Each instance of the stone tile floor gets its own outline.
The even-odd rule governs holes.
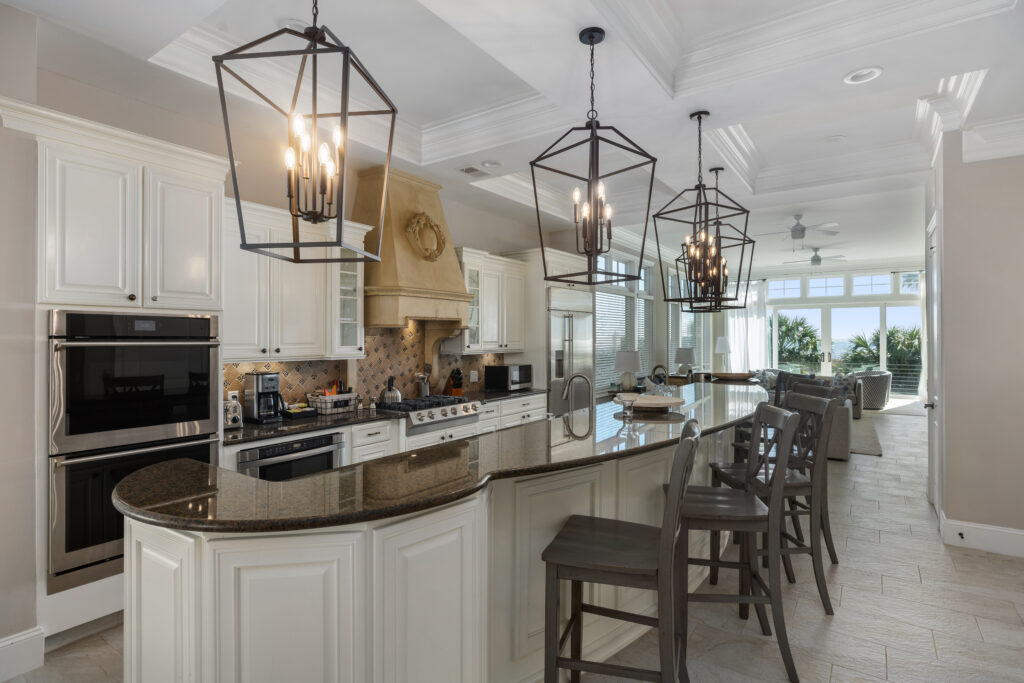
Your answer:
[[[835,616],[823,615],[808,557],[796,557],[797,584],[785,584],[787,627],[801,680],[841,683],[880,681],[975,682],[1024,681],[1024,560],[947,547],[939,539],[936,518],[925,496],[927,465],[926,419],[921,417],[882,414],[875,417],[884,457],[853,455],[848,463],[830,462],[830,510],[841,564],[826,567]],[[688,667],[692,681],[749,683],[787,680],[774,638],[761,636],[756,618],[741,622],[733,605],[693,604],[690,609]],[[43,667],[13,680],[17,683],[120,681],[122,674],[122,632],[119,626],[48,653]],[[654,667],[657,661],[657,640],[648,634],[615,656],[614,660],[635,666]],[[734,572],[724,572],[718,587],[705,584],[702,590],[735,590]],[[588,683],[619,680],[601,676],[584,676]]]

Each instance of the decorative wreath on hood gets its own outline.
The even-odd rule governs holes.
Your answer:
[[[405,232],[409,241],[425,260],[436,261],[443,252],[446,246],[446,238],[441,227],[425,213],[421,212],[413,216],[406,225]],[[433,247],[423,243],[423,231],[433,232],[434,242]]]

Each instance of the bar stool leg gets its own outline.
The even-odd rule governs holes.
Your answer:
[[[794,535],[801,543],[805,542],[802,526],[798,515],[791,516]],[[787,499],[789,510],[793,511],[797,509],[797,502],[795,498]]]
[[[720,545],[721,535],[720,531],[710,531],[710,559],[716,562],[720,559],[721,553]],[[719,569],[717,566],[711,565],[709,576],[709,581],[711,585],[717,585],[718,581]]]
[[[739,538],[740,546],[739,561],[743,565],[739,570],[739,593],[743,595],[751,595],[751,576],[749,564],[749,544],[745,538],[750,534],[738,532],[736,534]],[[739,602],[739,617],[743,620],[747,620],[749,616],[750,603]]]
[[[763,595],[759,581],[760,571],[758,559],[756,542],[757,538],[755,533],[746,533],[744,541],[747,547],[748,562],[751,573],[751,595],[758,596]],[[755,603],[754,607],[764,636],[771,636],[772,631],[768,620],[766,606],[762,603]]]
[[[822,488],[817,503],[820,507],[822,529],[824,536],[831,563],[834,565],[839,563],[832,535],[827,498],[827,485]]]
[[[685,517],[682,521],[678,540],[676,544],[676,555],[674,564],[673,599],[675,604],[674,623],[675,664],[674,669],[679,683],[689,683],[686,661],[688,626],[688,599],[689,595],[688,586],[688,528]]]
[[[574,620],[572,630],[570,636],[570,646],[571,658],[575,660],[582,660],[582,591],[583,585],[581,581],[572,580],[571,583],[571,613]],[[580,683],[581,672],[574,670],[570,672],[570,683]]]
[[[557,659],[558,655],[558,642],[559,638],[558,627],[559,597],[557,569],[556,565],[548,563],[546,567],[545,598],[545,655],[544,678],[545,683],[558,683]]]
[[[820,597],[826,614],[830,615],[834,614],[823,569],[821,538],[821,512],[819,506],[813,505],[811,509],[810,532],[810,541],[812,562],[816,581]]]
[[[769,539],[767,557],[769,561],[769,584],[772,615],[780,651],[789,679],[793,683],[799,683],[799,679],[792,656],[785,625],[781,588],[781,553],[780,520],[776,519],[773,523],[774,528],[768,533]]]

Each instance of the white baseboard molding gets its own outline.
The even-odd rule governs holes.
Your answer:
[[[0,681],[5,681],[42,666],[44,659],[45,637],[43,629],[37,626],[31,629],[0,639]]]
[[[940,531],[944,543],[948,545],[970,548],[998,554],[1016,557],[1024,557],[1024,530],[948,519],[943,512],[940,517]]]

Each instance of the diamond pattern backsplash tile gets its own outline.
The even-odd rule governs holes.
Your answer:
[[[281,379],[281,395],[287,403],[306,402],[306,393],[324,389],[336,380],[343,383],[343,362],[335,360],[309,360],[311,361],[248,362],[223,364],[224,399],[227,399],[227,392],[237,390],[241,394],[244,390],[244,376],[251,372],[279,372]]]
[[[388,376],[396,377],[396,386],[405,398],[417,396],[414,374],[423,370],[424,338],[424,326],[422,321],[412,321],[406,328],[366,328],[364,340],[367,358],[358,362],[358,376],[355,383],[357,392],[366,399],[379,396],[386,389]],[[460,366],[464,374],[464,390],[483,389],[483,369],[485,365],[502,364],[503,354],[484,354],[476,356],[462,356],[440,355],[440,376],[446,380],[452,370]],[[479,381],[473,384],[469,382],[471,370],[479,371]],[[438,393],[438,387],[431,386],[432,393]]]

